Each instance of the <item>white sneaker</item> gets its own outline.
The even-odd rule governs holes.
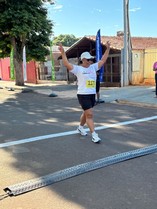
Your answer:
[[[94,132],[93,134],[92,132],[92,140],[94,143],[98,143],[102,140],[98,137],[98,134]]]
[[[83,129],[85,128],[79,127],[78,126],[77,130],[82,136],[86,136],[87,134],[87,132]]]

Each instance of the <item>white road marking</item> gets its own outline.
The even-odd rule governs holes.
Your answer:
[[[20,140],[12,141],[4,143],[2,143],[0,144],[0,148],[3,148],[11,146],[16,145],[27,143],[43,140],[53,138],[65,136],[72,135],[78,133],[77,130],[73,131],[63,132],[59,133],[46,135],[34,137],[22,139]],[[96,127],[95,130],[101,130],[111,128],[116,128],[116,127],[128,125],[138,123],[147,121],[156,120],[157,118],[157,116],[151,116],[153,117],[148,117],[134,120],[121,122],[114,124],[108,124],[110,125]],[[87,129],[84,130],[89,131],[88,127]]]

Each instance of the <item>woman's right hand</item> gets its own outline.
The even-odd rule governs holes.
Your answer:
[[[59,47],[58,48],[62,55],[64,53],[64,49],[61,43],[59,43]]]

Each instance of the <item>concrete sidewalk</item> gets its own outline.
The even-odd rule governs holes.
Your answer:
[[[100,92],[100,96],[103,101],[104,99],[106,103],[114,102],[130,104],[135,105],[139,105],[151,107],[157,107],[157,99],[155,96],[155,87],[153,86],[128,86],[126,87],[101,87]],[[49,81],[44,81],[43,83],[37,84],[27,84],[23,87],[15,85],[15,82],[9,81],[0,81],[0,89],[8,89],[8,91],[12,91],[10,90],[17,91],[27,92],[32,91],[37,93],[44,94],[50,96],[52,93],[56,96],[62,97],[66,97],[68,91],[68,96],[72,97],[76,97],[77,88],[77,84],[69,84],[68,85],[66,81],[53,81],[55,82]]]
[[[107,88],[103,89],[103,87],[100,92],[101,94],[101,98],[103,99],[107,102],[111,102],[115,101],[115,102],[132,104],[146,106],[157,107],[157,99],[155,96],[155,87],[153,86],[126,86],[128,87],[114,88]]]

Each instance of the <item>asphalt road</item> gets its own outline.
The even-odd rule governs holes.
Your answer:
[[[79,119],[81,112],[79,105],[76,98],[72,93],[74,89],[64,89],[64,96],[60,93],[58,97],[49,97],[44,94],[40,94],[32,92],[28,93],[14,92],[3,89],[0,95],[0,155],[1,159],[0,164],[0,195],[6,193],[2,190],[9,186],[28,180],[47,175],[66,168],[125,152],[157,144],[157,133],[156,129],[157,125],[157,118],[151,119],[150,117],[157,116],[157,108],[145,107],[125,104],[107,103],[96,105],[94,109],[94,118],[97,131],[102,139],[101,144],[94,144],[91,140],[90,132],[86,137],[79,136],[75,131],[79,123]],[[99,169],[26,193],[19,195],[5,198],[0,201],[0,209],[149,209],[156,209],[157,205],[157,201],[156,197],[157,191],[157,153],[152,154],[119,163]],[[64,87],[59,87],[58,92],[63,91]],[[137,119],[144,119],[138,123]],[[121,122],[121,126],[117,124]],[[128,124],[128,121],[133,123]]]

